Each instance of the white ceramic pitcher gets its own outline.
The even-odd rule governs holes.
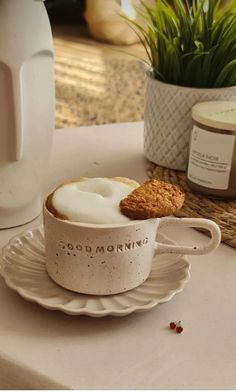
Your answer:
[[[42,185],[48,166],[54,127],[55,99],[53,45],[52,35],[48,16],[43,2],[32,0],[0,0],[0,228],[13,227],[30,221],[40,214],[42,206],[40,193]]]

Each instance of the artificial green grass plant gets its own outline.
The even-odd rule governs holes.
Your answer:
[[[154,6],[150,7],[142,0],[142,7],[136,10],[144,19],[146,25],[145,27],[127,18],[129,24],[135,30],[147,53],[152,69],[152,74],[154,78],[170,84],[203,88],[216,88],[232,86],[236,85],[236,0],[231,0],[227,6],[222,7],[219,0],[179,0],[173,0],[169,2],[165,0],[155,0]]]

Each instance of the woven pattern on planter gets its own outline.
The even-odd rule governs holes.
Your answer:
[[[198,102],[219,100],[234,101],[236,97],[236,87],[217,89],[188,88],[180,86],[176,86],[158,81],[148,77],[147,80],[147,90],[145,104],[145,109],[144,146],[145,156],[155,164],[178,170],[185,170],[187,165],[188,157],[188,149],[190,133],[192,126],[191,108]]]
[[[203,195],[193,193],[188,186],[186,180],[186,173],[173,170],[161,167],[149,162],[147,166],[147,173],[150,178],[154,178],[169,182],[178,185],[182,187],[186,194],[185,202],[181,210],[176,213],[176,216],[181,217],[189,217],[210,219],[217,223],[220,226],[222,235],[222,242],[236,248],[236,200],[222,201],[210,199]]]

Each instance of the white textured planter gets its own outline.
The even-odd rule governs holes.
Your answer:
[[[146,99],[144,121],[144,149],[147,159],[161,166],[178,170],[186,171],[187,165],[189,138],[192,125],[191,110],[193,105],[199,102],[214,100],[236,100],[236,87],[221,88],[215,89],[208,89],[184,87],[164,83],[154,79],[149,75],[147,79]]]
[[[42,208],[41,195],[41,190],[44,178],[47,174],[54,127],[55,99],[54,76],[53,43],[49,20],[44,4],[38,1],[30,0],[0,0],[0,133],[0,228],[13,227],[30,221],[40,214]]]

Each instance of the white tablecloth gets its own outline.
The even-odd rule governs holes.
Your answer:
[[[236,341],[235,337],[236,319],[236,250],[221,244],[217,251],[208,255],[188,258],[191,262],[191,278],[183,292],[175,296],[170,302],[160,305],[145,313],[134,313],[125,317],[107,317],[98,319],[82,316],[71,316],[55,311],[50,311],[28,302],[7,287],[4,281],[0,277],[0,389],[25,389],[220,389],[236,389]],[[141,181],[146,177],[145,168],[145,160],[143,156],[142,123],[118,124],[56,131],[51,164],[45,188],[46,193],[62,180],[82,176],[126,176]],[[173,230],[165,234],[183,244],[209,240],[205,236],[191,229],[184,229],[178,232]],[[36,227],[42,221],[40,217],[27,225],[13,229],[0,231],[0,248],[14,235],[28,228]],[[181,320],[185,331],[179,336],[167,328],[171,320]]]

